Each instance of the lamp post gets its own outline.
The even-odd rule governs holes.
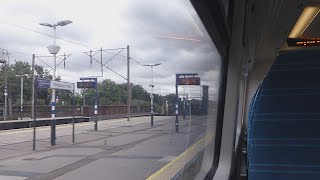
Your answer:
[[[168,112],[169,108],[168,104],[168,100],[166,98],[165,104],[166,102],[166,116],[168,116]]]
[[[53,28],[54,32],[53,40],[54,44],[47,47],[49,51],[53,56],[54,65],[53,66],[53,73],[52,80],[55,80],[56,66],[56,55],[59,51],[60,49],[60,47],[56,45],[56,27],[59,26],[65,26],[72,23],[72,21],[68,20],[63,20],[65,21],[60,21],[55,24],[43,23],[38,23],[43,26],[47,26]],[[52,117],[51,124],[51,145],[55,145],[56,143],[56,127],[55,112],[56,98],[55,89],[52,89],[51,108],[51,119]]]
[[[16,77],[21,77],[21,90],[20,101],[20,105],[21,119],[22,120],[23,105],[23,79],[24,77],[28,77],[30,75],[26,74],[22,74],[24,75],[16,75]]]
[[[85,90],[86,90],[84,87],[83,92],[83,102],[81,114],[83,115],[84,113],[84,109],[86,102],[86,94]]]
[[[7,64],[5,60],[0,60],[0,63],[4,64],[5,78],[4,76],[5,82],[5,88],[4,92],[5,100],[4,113],[3,118],[4,116],[4,122],[7,118],[7,94],[8,96],[7,89]]]
[[[161,63],[157,63],[155,64],[144,65],[142,66],[146,66],[151,68],[152,76],[152,82],[150,86],[151,88],[151,98],[150,96],[151,100],[151,126],[153,126],[154,122],[153,117],[154,119],[153,115],[154,111],[153,113],[153,97],[154,99],[153,94],[153,90],[154,86],[153,81],[153,67],[156,66],[161,65]]]

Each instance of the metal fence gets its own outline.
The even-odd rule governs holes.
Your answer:
[[[75,116],[89,116],[87,117],[94,115],[94,111],[93,106],[75,106],[75,107],[68,105],[64,105],[66,106],[56,106],[56,117],[69,117],[73,115],[73,109],[75,113]],[[22,118],[31,118],[32,114],[31,112],[32,110],[31,106],[23,106],[23,111],[21,112],[20,106],[12,106],[12,113],[8,113],[7,121],[8,120],[16,120]],[[122,114],[126,114],[127,112],[127,106],[99,106],[98,113],[98,115],[107,115]],[[35,113],[36,111],[36,117],[39,118],[47,118],[51,117],[51,106],[45,105],[46,106],[40,105],[42,106],[36,106]],[[150,112],[150,106],[131,106],[130,112],[133,113],[146,113]],[[2,117],[1,115],[0,120],[3,120],[3,115]]]

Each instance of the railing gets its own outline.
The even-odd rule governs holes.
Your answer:
[[[65,106],[56,106],[56,117],[69,117],[73,115],[73,110],[74,110],[75,117],[76,116],[84,116],[88,117],[94,115],[94,111],[93,106],[75,106],[74,109],[73,108],[73,106],[67,105]],[[99,106],[98,115],[107,115],[122,114],[126,114],[127,112],[127,106],[123,106],[119,105],[121,106]],[[31,118],[31,106],[23,106],[23,112],[21,112],[20,106],[12,106],[12,116],[8,116],[6,120],[16,120],[19,118]],[[44,106],[36,106],[35,110],[37,118],[47,118],[51,117],[51,106],[46,105]],[[131,106],[131,113],[146,113],[150,112],[150,106]],[[3,117],[0,117],[0,120],[3,120]]]

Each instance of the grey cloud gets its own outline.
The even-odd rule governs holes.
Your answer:
[[[123,36],[123,41],[129,43],[131,57],[144,64],[148,64],[161,62],[162,64],[153,70],[163,76],[160,78],[154,74],[156,89],[172,89],[172,84],[174,84],[175,73],[182,73],[197,72],[202,78],[203,83],[209,81],[210,86],[218,86],[218,78],[220,62],[218,54],[215,49],[210,46],[210,39],[202,26],[198,25],[203,34],[197,32],[194,26],[193,21],[200,25],[199,18],[190,19],[183,8],[186,2],[184,1],[175,0],[164,2],[160,0],[156,0],[152,1],[148,0],[130,0],[126,11],[122,15],[123,27],[115,27],[110,24],[104,24],[114,28],[118,28]],[[87,48],[70,48],[75,45],[59,41],[65,53],[68,53],[69,48],[72,55],[66,62],[66,70],[81,75],[85,72],[92,72],[96,75],[100,73],[100,67],[96,62],[90,70],[89,57],[84,54],[82,49],[90,50]],[[83,22],[79,23],[75,23],[62,29],[58,29],[58,36],[62,38],[79,42],[85,44],[89,43],[95,30],[83,26]],[[131,59],[131,70],[132,82],[136,84],[141,84],[149,90],[148,86],[151,82],[150,75],[150,69],[140,66]],[[18,44],[26,46],[43,47],[47,45],[52,40],[49,38],[37,37],[32,40],[25,38],[19,42],[19,38],[11,37],[5,41],[14,46],[22,46]],[[118,57],[106,65],[126,77],[126,58]],[[100,79],[111,79],[117,82],[124,82],[124,80],[109,70],[104,67],[104,77]],[[201,40],[197,42],[156,37],[155,35],[183,36]],[[50,17],[43,16],[44,12],[40,12],[35,14],[41,20],[50,22]],[[52,32],[49,28],[39,27],[39,30],[48,33]],[[22,9],[21,13],[30,13],[29,11],[35,7]],[[112,56],[112,54],[104,53],[104,62]],[[192,8],[188,3],[186,7],[188,9]],[[194,11],[189,12],[195,16]],[[104,47],[108,49],[113,47]],[[100,59],[98,55],[95,58]],[[64,67],[59,66],[60,69]],[[14,41],[15,43],[9,42]]]
[[[185,1],[176,1],[176,0],[164,2],[160,0],[148,1],[150,0],[141,0],[137,1],[130,1],[127,12],[125,15],[129,20],[133,26],[132,31],[137,32],[141,32],[153,34],[153,35],[158,34],[178,34],[195,35],[185,13],[184,8],[188,8]]]

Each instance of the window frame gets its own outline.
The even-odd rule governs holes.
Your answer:
[[[219,90],[218,97],[217,120],[215,132],[214,145],[214,156],[212,166],[204,179],[211,179],[213,178],[218,167],[220,155],[222,135],[224,112],[225,102],[227,81],[228,67],[228,62],[231,32],[232,25],[233,11],[234,0],[230,0],[229,3],[228,16],[226,16],[225,11],[222,0],[217,1],[205,0],[191,0],[191,2],[199,16],[207,31],[212,40],[216,47],[221,57],[220,75]]]

